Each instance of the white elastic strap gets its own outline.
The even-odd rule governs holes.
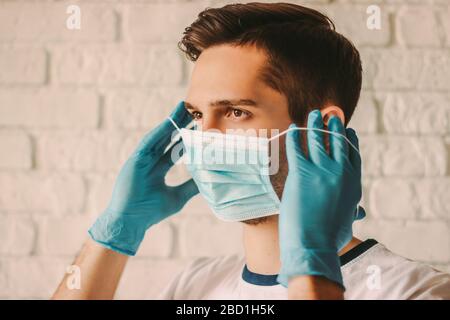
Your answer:
[[[338,133],[322,129],[317,128],[297,127],[295,128],[289,128],[282,132],[270,138],[269,141],[277,138],[287,133],[288,132],[295,130],[299,130],[308,131],[308,130],[317,131],[328,133],[333,135],[343,137],[355,151],[359,153],[359,151],[345,135]]]
[[[166,118],[169,119],[176,129],[180,132],[181,132],[181,129],[179,127],[174,121],[171,117]],[[187,126],[186,124],[186,129],[191,129],[195,126],[195,122],[193,121],[191,121]]]
[[[288,132],[295,130],[299,130],[308,131],[308,130],[317,131],[328,133],[337,136],[343,137],[355,151],[359,153],[359,151],[346,136],[339,133],[317,128],[297,127],[295,128],[289,128],[278,134],[268,139],[270,141],[280,137]],[[168,117],[168,118],[178,131],[181,132],[181,130],[171,117]]]
[[[171,117],[168,117],[168,118],[179,132],[181,131],[181,130]]]

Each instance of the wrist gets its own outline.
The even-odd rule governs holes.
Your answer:
[[[321,276],[336,283],[344,289],[341,271],[340,268],[340,260],[336,250],[299,249],[292,252],[282,254],[282,266],[277,281],[284,286],[287,287],[290,279],[297,276]]]
[[[296,276],[289,279],[288,290],[288,298],[292,300],[293,299],[310,300],[343,300],[343,288],[335,282],[331,281],[324,277],[320,276]]]
[[[116,252],[130,256],[134,256],[136,253],[144,237],[146,230],[144,223],[137,223],[129,220],[129,217],[122,215],[117,215],[106,211],[100,215],[88,231],[91,238],[98,243],[107,248]]]

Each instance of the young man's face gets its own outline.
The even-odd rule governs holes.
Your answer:
[[[286,97],[268,86],[259,78],[261,69],[266,62],[266,57],[262,51],[253,46],[235,47],[228,45],[220,45],[203,51],[195,64],[185,101],[186,107],[200,125],[203,130],[215,129],[225,133],[227,129],[257,129],[267,129],[270,134],[270,129],[286,130],[291,122],[288,112],[288,105]],[[277,195],[281,198],[284,183],[287,173],[287,164],[284,146],[284,136],[279,140],[280,152],[278,173],[270,177]],[[264,218],[246,220],[246,223],[255,224],[267,220]]]

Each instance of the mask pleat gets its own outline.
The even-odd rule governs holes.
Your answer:
[[[248,187],[243,187],[246,185],[239,184],[235,184],[227,183],[229,184],[215,183],[202,183],[199,188],[203,195],[210,204],[215,205],[219,205],[227,203],[234,201],[239,201],[243,199],[249,198],[267,193],[267,188],[263,185],[248,185]]]
[[[206,170],[196,170],[194,175],[196,180],[205,183],[218,183],[233,184],[237,184],[237,183],[246,185],[250,184],[252,185],[257,184],[261,184],[261,177],[256,174],[247,174],[239,173],[228,171]]]
[[[268,168],[264,166],[265,167],[253,165],[235,165],[215,164],[217,165],[209,164],[205,164],[203,165],[187,165],[190,172],[191,171],[204,170],[209,171],[227,173],[225,172],[235,173],[250,174],[248,175],[255,174],[268,174]]]

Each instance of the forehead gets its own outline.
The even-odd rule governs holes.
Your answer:
[[[207,92],[212,96],[222,95],[223,96],[230,96],[242,94],[251,95],[249,94],[257,95],[259,90],[263,90],[265,86],[263,82],[259,79],[261,68],[266,64],[266,57],[263,51],[253,46],[241,46],[237,47],[228,45],[221,45],[205,49],[196,62],[193,69],[188,91],[188,97],[195,100],[201,94],[203,97]]]

